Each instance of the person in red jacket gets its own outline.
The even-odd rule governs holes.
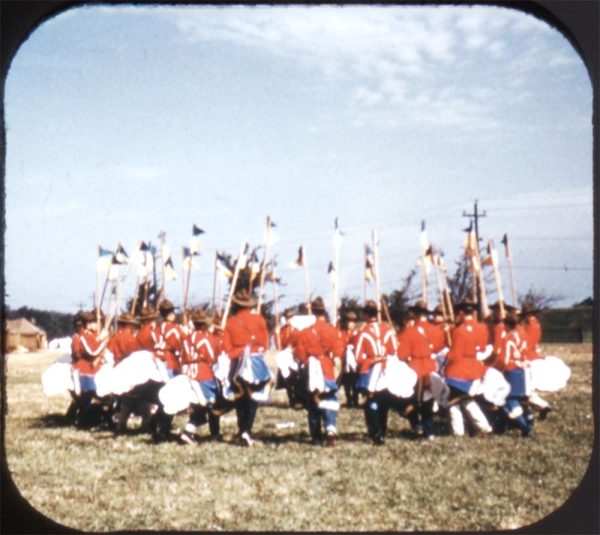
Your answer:
[[[343,369],[341,378],[341,382],[343,386],[346,400],[346,407],[359,407],[359,393],[356,384],[358,377],[356,366],[355,350],[357,338],[359,331],[357,327],[357,314],[351,310],[342,316],[341,329],[341,334],[345,348],[343,358]]]
[[[96,388],[94,377],[100,366],[108,340],[106,332],[98,333],[98,326],[95,312],[85,312],[81,314],[84,329],[75,343],[74,352],[77,356],[75,367],[80,392],[79,397],[79,417],[75,424],[79,427],[88,428],[100,421],[100,407],[97,403],[93,403]]]
[[[417,408],[410,413],[409,420],[414,431],[419,435],[423,433],[429,440],[433,440],[436,435],[433,413],[434,400],[431,393],[431,386],[430,373],[438,371],[437,362],[433,353],[433,345],[431,341],[433,328],[428,319],[429,309],[424,301],[417,301],[413,306],[409,307],[409,312],[414,316],[414,320],[408,322],[402,335],[402,344],[399,350],[401,359],[406,361],[410,367],[416,372],[418,378],[416,387],[414,404]]]
[[[82,357],[82,350],[81,337],[84,331],[84,322],[82,318],[83,311],[80,311],[75,314],[73,321],[74,333],[71,339],[71,366],[72,370],[75,370],[77,361]],[[69,390],[72,399],[65,416],[68,421],[74,423],[76,420],[79,413],[79,398],[74,390]]]
[[[308,401],[307,405],[309,430],[313,445],[321,444],[323,437],[322,425],[325,425],[326,443],[329,447],[334,446],[337,433],[337,413],[339,409],[338,389],[336,373],[336,359],[340,366],[344,350],[344,346],[340,331],[328,322],[326,308],[322,298],[318,296],[311,304],[312,313],[316,316],[316,323],[300,332],[295,350],[295,357],[308,373]]]
[[[515,311],[507,313],[504,322],[507,335],[502,339],[501,351],[493,361],[493,366],[503,372],[506,379],[510,385],[510,393],[503,408],[509,420],[515,423],[521,431],[524,438],[532,433],[532,426],[525,416],[524,404],[532,391],[529,384],[530,378],[528,371],[529,364],[526,354],[526,341],[519,332],[517,328],[519,318]]]
[[[524,336],[526,341],[525,356],[529,361],[544,359],[544,355],[542,355],[539,346],[542,334],[542,327],[536,315],[538,311],[533,303],[523,303],[521,311],[521,322]],[[528,401],[531,406],[539,411],[540,420],[545,420],[548,414],[555,409],[549,402],[541,397],[537,391],[533,390]]]
[[[181,369],[180,358],[183,347],[185,336],[183,329],[175,322],[176,317],[174,304],[170,301],[166,299],[159,304],[159,312],[162,320],[156,329],[155,333],[157,341],[155,348],[155,353],[157,357],[165,362],[170,378],[182,372]]]
[[[194,381],[202,394],[203,402],[198,405],[193,405],[188,421],[181,435],[181,440],[191,445],[197,441],[196,431],[198,426],[206,422],[208,417],[210,439],[214,441],[221,439],[220,430],[220,416],[224,408],[224,404],[212,367],[217,358],[217,339],[209,330],[211,320],[202,309],[192,313],[190,317],[194,330],[185,342],[181,360],[183,372]]]
[[[398,345],[395,333],[391,326],[383,322],[377,321],[377,305],[375,301],[369,300],[364,303],[363,312],[366,322],[356,336],[356,347],[355,351],[358,377],[356,387],[365,394],[367,398],[364,407],[365,419],[369,436],[373,441],[375,445],[383,445],[385,438],[389,409],[391,404],[390,395],[387,390],[378,391],[370,388],[374,373],[379,374],[380,367],[375,366],[380,363],[382,367],[386,365],[387,358],[397,358]]]
[[[171,378],[181,373],[181,365],[180,361],[185,339],[185,334],[181,327],[176,323],[175,306],[170,300],[166,299],[159,303],[159,313],[162,320],[155,329],[156,344],[154,350],[156,357],[165,362],[168,375]],[[174,438],[171,433],[171,428],[173,416],[165,413],[161,404],[149,423],[154,442],[170,441]],[[159,385],[152,385],[152,397],[158,399],[155,391]]]
[[[154,352],[158,341],[157,334],[157,327],[156,323],[157,313],[152,307],[144,307],[138,317],[142,325],[136,336],[138,344],[138,350],[145,350]]]
[[[477,321],[475,315],[476,303],[466,300],[454,307],[457,313],[457,326],[452,333],[452,344],[448,353],[445,371],[446,382],[450,389],[449,404],[449,412],[452,431],[456,435],[463,435],[465,431],[462,409],[467,413],[470,421],[477,430],[486,434],[492,432],[492,427],[475,399],[479,392],[479,386],[487,368],[483,361],[489,338],[489,331],[486,325]]]
[[[256,301],[246,289],[236,292],[232,299],[232,314],[227,320],[223,336],[223,350],[229,357],[231,361],[229,379],[234,388],[236,412],[240,444],[247,447],[252,446],[253,442],[251,434],[258,407],[258,400],[266,401],[272,379],[271,373],[265,361],[264,354],[268,346],[269,338],[268,328],[264,319],[260,314],[252,311],[256,305]]]
[[[124,313],[117,318],[117,329],[114,334],[110,337],[107,346],[107,350],[113,355],[113,364],[116,365],[135,351],[139,350],[139,344],[136,335],[136,330],[140,323],[129,313]]]

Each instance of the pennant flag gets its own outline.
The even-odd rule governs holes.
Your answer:
[[[117,280],[119,276],[119,266],[123,265],[123,262],[119,261],[116,254],[115,253],[112,257],[110,266],[108,274],[108,279],[112,281]]]
[[[177,279],[177,274],[174,268],[174,267],[171,256],[169,255],[167,259],[164,263],[165,277],[170,280],[172,281]]]
[[[365,279],[368,283],[374,276],[374,256],[373,252],[369,246],[365,243]]]
[[[198,268],[198,264],[192,260],[194,255],[195,257],[198,253],[193,252],[192,249],[184,246],[182,249],[183,265],[185,269],[194,269]]]
[[[129,257],[125,250],[123,246],[119,243],[118,247],[115,253],[116,258],[117,258],[119,263],[124,264],[130,263],[129,262]]]
[[[334,245],[338,248],[341,244],[342,238],[345,234],[339,229],[338,218],[336,217],[334,222],[335,226],[334,231]]]
[[[464,229],[467,234],[464,245],[465,251],[465,258],[472,256],[476,254],[477,246],[475,233],[473,227],[473,223],[471,219],[468,229]]]
[[[144,278],[148,276],[150,271],[153,266],[153,259],[148,253],[150,249],[148,245],[145,241],[141,241],[137,250],[133,254],[131,258],[131,263],[137,267],[137,276],[140,278]]]
[[[232,280],[233,276],[233,272],[228,268],[227,267],[223,261],[219,259],[218,258],[215,262],[215,267],[218,272],[223,275],[226,279],[231,280]]]
[[[106,270],[110,269],[112,262],[113,252],[102,248],[101,246],[98,246],[97,265],[97,270]]]
[[[421,232],[420,239],[421,249],[423,253],[423,255],[427,255],[427,251],[430,246],[426,230],[425,220],[422,220],[421,225]]]
[[[330,262],[328,268],[328,272],[330,276],[330,280],[332,284],[336,284],[337,282],[337,273],[333,264],[333,262]]]
[[[303,245],[301,245],[298,250],[298,257],[290,266],[291,268],[295,268],[300,267],[304,265],[304,250]]]
[[[501,242],[504,246],[505,250],[505,256],[508,257],[509,257],[510,253],[509,252],[509,245],[508,238],[507,234],[504,234]]]
[[[202,247],[198,237],[203,234],[204,234],[204,230],[198,227],[194,223],[192,231],[192,236],[190,244],[190,249],[193,254],[197,254],[201,251]]]
[[[248,257],[247,252],[248,254],[249,245],[247,242],[242,253],[238,259],[239,269],[242,270],[246,268],[248,263]]]
[[[250,268],[250,280],[253,281],[260,272],[260,262],[257,253],[257,248],[254,248],[249,256],[247,260],[247,264]]]

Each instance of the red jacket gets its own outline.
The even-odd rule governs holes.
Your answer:
[[[189,365],[186,374],[191,378],[200,381],[204,381],[214,379],[214,375],[212,369],[212,364],[216,362],[218,355],[216,352],[217,346],[217,341],[215,336],[211,333],[200,330],[195,330],[184,343],[184,351],[182,354],[182,363]]]
[[[266,323],[264,319],[261,315],[253,313],[247,309],[242,309],[232,317],[228,318],[223,336],[223,348],[232,360],[240,357],[244,352],[245,347],[249,345],[251,353],[264,353],[268,346],[268,331]]]
[[[81,349],[80,357],[75,364],[75,368],[78,369],[81,374],[90,375],[95,375],[95,374],[99,368],[99,364],[93,364],[106,348],[108,340],[106,339],[100,341],[96,332],[85,330],[80,337]]]
[[[483,363],[476,358],[476,353],[483,350],[488,343],[489,337],[489,332],[487,327],[483,324],[475,320],[471,317],[467,317],[464,322],[455,328],[452,335],[452,344],[447,357],[447,364],[445,372],[446,376],[458,379],[469,380],[474,380],[482,378],[487,368]]]
[[[183,350],[185,335],[183,331],[179,325],[171,321],[164,321],[155,329],[155,335],[157,339],[156,351],[155,352],[158,358],[165,361],[167,368],[179,372],[181,371],[180,361],[180,357]]]
[[[502,371],[511,371],[518,368],[523,368],[527,360],[525,353],[526,349],[526,342],[519,333],[517,329],[510,331],[508,331],[502,341],[500,353],[493,362],[493,366]]]
[[[399,349],[402,360],[407,361],[409,366],[416,372],[419,378],[426,377],[432,372],[437,371],[437,362],[432,357],[433,346],[430,340],[432,326],[427,320],[418,320],[413,324],[407,324],[402,335],[402,344]]]
[[[112,353],[114,357],[114,364],[116,365],[133,352],[139,350],[139,343],[131,327],[120,327],[110,338],[108,342],[107,347]]]
[[[377,358],[398,354],[398,343],[393,329],[387,324],[374,320],[367,323],[359,332],[356,338],[355,354],[358,367],[358,372],[361,374],[367,373],[370,367],[374,365]]]
[[[541,324],[535,316],[528,316],[523,327],[524,329],[527,346],[525,350],[525,355],[530,360],[541,359],[544,356],[540,355],[538,346],[540,342],[542,334]]]
[[[342,358],[345,348],[340,331],[326,321],[324,317],[318,317],[316,323],[312,326],[301,331],[298,336],[298,341],[294,353],[297,360],[306,365],[310,356],[316,357],[320,361],[323,372],[323,375],[326,380],[335,380],[334,357]]]
[[[158,339],[157,338],[157,330],[156,326],[154,322],[144,323],[137,334],[138,350],[141,349],[154,352],[155,350]]]
[[[427,332],[430,343],[432,347],[432,353],[438,353],[448,345],[445,328],[443,323],[441,324],[429,323],[429,329]]]

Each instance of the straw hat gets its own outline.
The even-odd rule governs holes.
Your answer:
[[[237,291],[232,298],[232,302],[240,307],[245,308],[252,308],[256,305],[256,301],[249,291],[245,289]]]

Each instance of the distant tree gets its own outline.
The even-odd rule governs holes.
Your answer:
[[[394,290],[389,294],[382,296],[387,306],[392,322],[395,326],[400,327],[404,324],[406,312],[409,305],[409,301],[403,289],[399,290]],[[382,319],[386,319],[384,313]]]
[[[340,316],[343,325],[346,315],[350,312],[354,312],[360,320],[362,316],[362,306],[358,299],[351,297],[347,296],[343,296],[341,300],[340,311]]]
[[[593,307],[593,297],[589,297],[579,302],[572,305],[575,308],[582,308]]]
[[[550,308],[557,302],[564,298],[563,296],[556,294],[549,294],[544,290],[537,289],[531,286],[525,294],[519,295],[518,300],[520,307],[525,303],[532,303],[538,310]]]

